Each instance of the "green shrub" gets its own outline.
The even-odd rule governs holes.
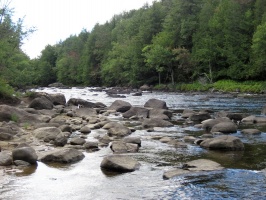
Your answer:
[[[8,98],[12,97],[14,93],[15,93],[13,88],[6,83],[5,81],[0,78],[0,98]]]

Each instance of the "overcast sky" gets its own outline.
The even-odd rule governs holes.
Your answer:
[[[142,7],[147,2],[150,6],[154,0],[11,0],[10,8],[14,8],[14,19],[26,17],[24,19],[24,26],[29,27],[36,27],[37,30],[26,40],[24,42],[22,48],[26,54],[32,58],[38,57],[47,44],[53,45],[57,43],[61,40],[66,40],[70,35],[79,34],[83,28],[90,32],[96,23],[102,24],[111,19],[115,14],[119,14],[123,12]]]

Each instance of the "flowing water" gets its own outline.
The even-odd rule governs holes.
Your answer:
[[[15,200],[47,199],[52,200],[71,199],[75,200],[84,199],[120,199],[148,199],[180,199],[184,200],[205,199],[266,199],[266,172],[261,170],[266,168],[266,126],[255,125],[262,131],[262,135],[250,136],[242,135],[239,131],[233,135],[241,138],[245,145],[245,151],[228,152],[212,151],[206,150],[192,144],[185,148],[176,148],[149,138],[157,135],[181,138],[185,135],[199,136],[204,132],[200,129],[180,124],[170,128],[155,128],[155,132],[147,132],[139,129],[131,135],[142,137],[142,146],[139,152],[131,155],[141,163],[140,169],[131,173],[118,174],[101,171],[100,164],[104,156],[112,153],[108,146],[96,152],[84,152],[85,158],[80,162],[69,165],[47,165],[38,161],[38,166],[17,170],[7,170],[8,181],[0,187],[0,199]],[[179,118],[178,112],[187,108],[196,110],[205,109],[211,109],[215,111],[227,110],[233,112],[238,112],[259,115],[266,102],[266,97],[249,95],[241,97],[233,95],[213,95],[169,93],[145,93],[140,98],[129,94],[121,100],[130,102],[133,106],[143,106],[146,101],[152,98],[156,98],[166,101],[169,108],[176,111],[175,117]],[[206,158],[220,163],[226,169],[219,171],[205,172],[180,176],[167,180],[163,180],[162,176],[164,172],[185,162],[199,158]],[[67,100],[71,98],[81,98],[93,102],[101,102],[109,106],[115,99],[108,97],[106,93],[86,88],[80,89],[76,88],[68,89],[45,88],[40,91],[51,93],[63,93]],[[104,133],[104,130],[94,130],[88,136],[88,140],[92,140],[97,135]],[[120,116],[113,116],[113,120],[122,120]]]

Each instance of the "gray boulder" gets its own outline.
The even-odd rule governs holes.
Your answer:
[[[97,115],[97,111],[94,109],[92,108],[82,107],[80,108],[75,110],[76,117],[77,116],[83,118],[83,117],[85,118],[93,116],[96,116]]]
[[[85,139],[77,137],[76,138],[72,138],[70,141],[70,144],[73,145],[82,145],[86,143]]]
[[[98,142],[90,141],[87,142],[83,145],[85,149],[92,150],[98,150],[99,149],[98,144]]]
[[[31,147],[20,147],[22,148],[17,148],[12,151],[12,157],[14,161],[17,160],[22,160],[27,162],[31,164],[36,164],[36,162],[38,158],[38,157],[35,150]]]
[[[5,152],[0,152],[0,166],[7,166],[12,165],[12,157],[9,153]]]
[[[230,122],[232,121],[228,118],[219,118],[215,119],[208,119],[201,122],[202,124],[202,128],[206,131],[208,132],[211,131],[212,127],[217,124],[223,122]]]
[[[208,119],[211,119],[211,117],[209,113],[205,112],[201,112],[197,113],[192,113],[189,118],[191,121],[201,122]]]
[[[123,141],[126,143],[130,143],[137,144],[140,148],[141,146],[141,138],[139,137],[127,137],[123,138]]]
[[[211,138],[203,140],[200,144],[201,147],[213,150],[244,150],[244,145],[240,139],[236,137],[228,135],[222,135],[224,136],[219,136],[215,138]]]
[[[45,154],[41,156],[39,160],[45,163],[54,162],[68,164],[66,163],[71,163],[76,162],[81,160],[85,157],[83,153],[75,149],[59,149],[61,150],[56,150],[46,153]]]
[[[167,120],[171,119],[172,115],[172,112],[168,110],[162,109],[151,109],[149,113],[149,118],[157,118],[165,120]]]
[[[62,133],[60,129],[55,127],[43,127],[41,128],[35,129],[33,132],[34,135],[37,139],[42,140],[46,142],[51,142],[49,141],[54,140],[56,139],[58,135]]]
[[[121,112],[123,113],[129,110],[132,106],[131,104],[125,101],[119,100],[115,100],[117,101],[114,101],[108,109],[111,110],[116,110],[117,112]]]
[[[137,107],[131,107],[129,110],[124,113],[123,112],[123,117],[126,118],[130,118],[134,116],[138,117],[139,118],[147,118],[149,114],[149,110],[145,108]]]
[[[91,129],[87,126],[83,126],[80,130],[80,132],[84,134],[88,134],[91,133]]]
[[[66,103],[66,99],[64,95],[59,93],[55,94],[49,94],[50,99],[54,105],[65,105]]]
[[[111,150],[115,153],[119,153],[138,152],[139,148],[140,147],[136,144],[130,143],[126,143],[122,141],[114,141],[110,146]]]
[[[68,141],[68,139],[63,132],[61,133],[59,133],[56,137],[54,141],[54,145],[57,146],[61,146],[62,147],[66,145]]]
[[[109,136],[123,137],[131,134],[131,130],[129,128],[122,125],[123,126],[118,127],[114,127],[109,129],[107,133]]]
[[[13,136],[11,134],[7,133],[0,133],[0,141],[5,141],[14,139],[13,138]]]
[[[170,127],[174,125],[171,122],[167,121],[157,118],[153,118],[151,119],[144,119],[142,123],[142,126],[145,128],[162,127]]]
[[[85,100],[82,99],[72,98],[68,100],[67,105],[70,106],[82,107],[87,108],[93,108],[95,107],[95,103],[89,102]]]
[[[140,165],[140,163],[134,159],[128,156],[120,155],[111,155],[106,157],[105,157],[101,163],[101,168],[104,169],[111,171],[120,172],[120,173],[127,172],[131,172],[136,170],[139,169]]]
[[[168,108],[165,101],[160,100],[156,99],[149,99],[144,105],[144,107],[159,109],[168,109]]]
[[[51,100],[52,99],[47,98],[49,97],[43,96],[39,96],[41,97],[38,97],[32,100],[29,105],[29,108],[33,108],[37,110],[40,110],[45,109],[49,110],[53,109],[53,104]]]
[[[232,122],[221,122],[217,124],[212,127],[211,132],[212,133],[219,132],[227,134],[230,133],[236,133],[237,131],[237,125]]]

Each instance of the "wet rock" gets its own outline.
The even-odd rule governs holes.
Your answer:
[[[59,150],[54,150],[50,152],[48,152],[41,156],[39,160],[45,163],[54,162],[67,164],[68,163],[73,163],[81,160],[85,157],[83,153],[75,149],[61,149]]]
[[[98,138],[99,142],[103,144],[101,145],[108,146],[108,144],[114,139],[111,139],[108,135],[104,135],[104,136]]]
[[[87,126],[83,126],[80,130],[80,132],[84,134],[88,134],[91,133],[91,129]]]
[[[45,96],[41,96],[39,97],[38,97],[32,100],[29,105],[29,108],[35,108],[33,109],[40,110],[45,109],[49,110],[53,109],[53,104],[50,98],[49,98]]]
[[[33,133],[34,135],[37,139],[42,140],[46,142],[50,142],[51,140],[55,140],[58,135],[61,134],[61,130],[59,128],[53,127],[42,127],[44,128],[39,128],[34,130]]]
[[[246,117],[241,120],[242,123],[252,124],[256,122],[256,120],[255,122],[256,116],[252,115],[247,117]]]
[[[98,144],[98,142],[90,141],[89,141],[84,144],[84,148],[90,150],[98,150],[99,149]]]
[[[185,174],[206,171],[222,170],[223,168],[220,164],[210,160],[204,159],[199,159],[197,160],[191,161],[184,164],[179,168],[177,169],[170,170],[164,173],[163,176],[164,179],[169,179],[174,177],[177,176]]]
[[[160,100],[156,99],[149,99],[144,105],[144,107],[152,108],[157,109],[168,109],[168,108],[165,101]]]
[[[139,118],[147,118],[149,114],[149,110],[145,108],[137,107],[131,107],[129,110],[122,114],[124,115],[121,115],[125,118],[130,118],[134,116],[138,117]]]
[[[123,113],[129,110],[132,106],[131,104],[125,101],[119,100],[115,100],[117,101],[114,101],[108,109],[111,110],[116,110],[117,112],[121,112]]]
[[[58,128],[63,132],[67,132],[72,133],[72,127],[69,125],[62,125]]]
[[[12,165],[12,156],[10,154],[6,152],[1,152],[0,150],[0,166],[7,166]]]
[[[31,164],[25,161],[21,160],[15,160],[14,163],[14,165],[24,167],[30,166]]]
[[[257,129],[243,129],[241,132],[241,133],[246,134],[253,135],[257,135],[262,134],[260,133],[262,132]]]
[[[178,140],[172,140],[168,142],[168,144],[174,146],[176,148],[187,148],[187,144]]]
[[[193,110],[189,109],[185,109],[185,111],[184,109],[181,115],[182,118],[186,118],[185,119],[190,117],[192,115],[197,113]]]
[[[130,143],[126,143],[122,141],[114,141],[110,146],[111,150],[115,153],[119,153],[138,152],[139,148],[140,147],[136,144]]]
[[[164,143],[168,143],[173,139],[169,137],[161,137],[163,138],[159,139],[160,142]]]
[[[140,163],[134,159],[128,156],[120,155],[112,155],[105,157],[101,163],[101,168],[111,171],[119,172],[123,173],[124,172],[131,172],[136,170],[139,169],[140,165]]]
[[[160,119],[167,120],[171,119],[172,115],[172,112],[168,110],[162,109],[151,109],[149,113],[149,118],[156,118]]]
[[[5,141],[14,139],[13,138],[13,136],[11,134],[7,133],[0,133],[0,141]]]
[[[213,150],[244,150],[244,145],[240,139],[236,137],[228,135],[223,135],[214,138],[206,139],[202,142],[200,144],[201,147]]]
[[[196,139],[195,137],[191,136],[186,136],[183,138],[184,142],[189,143],[194,143]]]
[[[209,113],[205,112],[200,112],[198,113],[193,113],[189,116],[189,120],[194,121],[199,122],[209,119],[211,119],[211,117]]]
[[[67,103],[67,106],[76,106],[78,108],[83,108],[81,107],[86,108],[94,108],[95,106],[95,104],[91,102],[86,101],[86,100],[74,98],[70,98]]]
[[[131,134],[131,131],[128,127],[122,126],[118,127],[114,127],[109,129],[107,133],[109,136],[123,137]]]
[[[83,107],[75,110],[76,117],[77,116],[81,118],[86,118],[91,116],[95,116],[97,115],[97,111],[96,110],[92,108],[87,108],[85,107],[83,108]]]
[[[123,125],[117,122],[109,122],[107,123],[101,128],[106,129],[107,129],[107,130],[111,128],[118,127],[122,127]]]
[[[221,122],[217,124],[212,127],[211,132],[212,133],[216,132],[220,132],[225,134],[232,133],[236,133],[237,131],[237,125],[232,122]]]
[[[36,162],[38,158],[38,157],[35,151],[32,147],[23,147],[19,148],[13,149],[12,153],[12,157],[14,161],[17,160],[22,160],[27,162],[31,164],[36,164]]]
[[[76,137],[78,138],[73,138],[70,140],[70,144],[73,145],[82,145],[86,143],[85,139],[81,138],[80,138]]]
[[[262,117],[257,116],[255,119],[254,123],[260,123],[265,124],[266,122],[266,117],[260,116]]]
[[[170,127],[174,125],[171,122],[156,118],[151,118],[153,119],[144,119],[142,123],[142,126],[145,128],[162,127]]]
[[[130,143],[137,144],[140,148],[141,146],[141,138],[137,136],[137,137],[130,136],[132,137],[127,137],[123,138],[123,141],[126,143]]]

